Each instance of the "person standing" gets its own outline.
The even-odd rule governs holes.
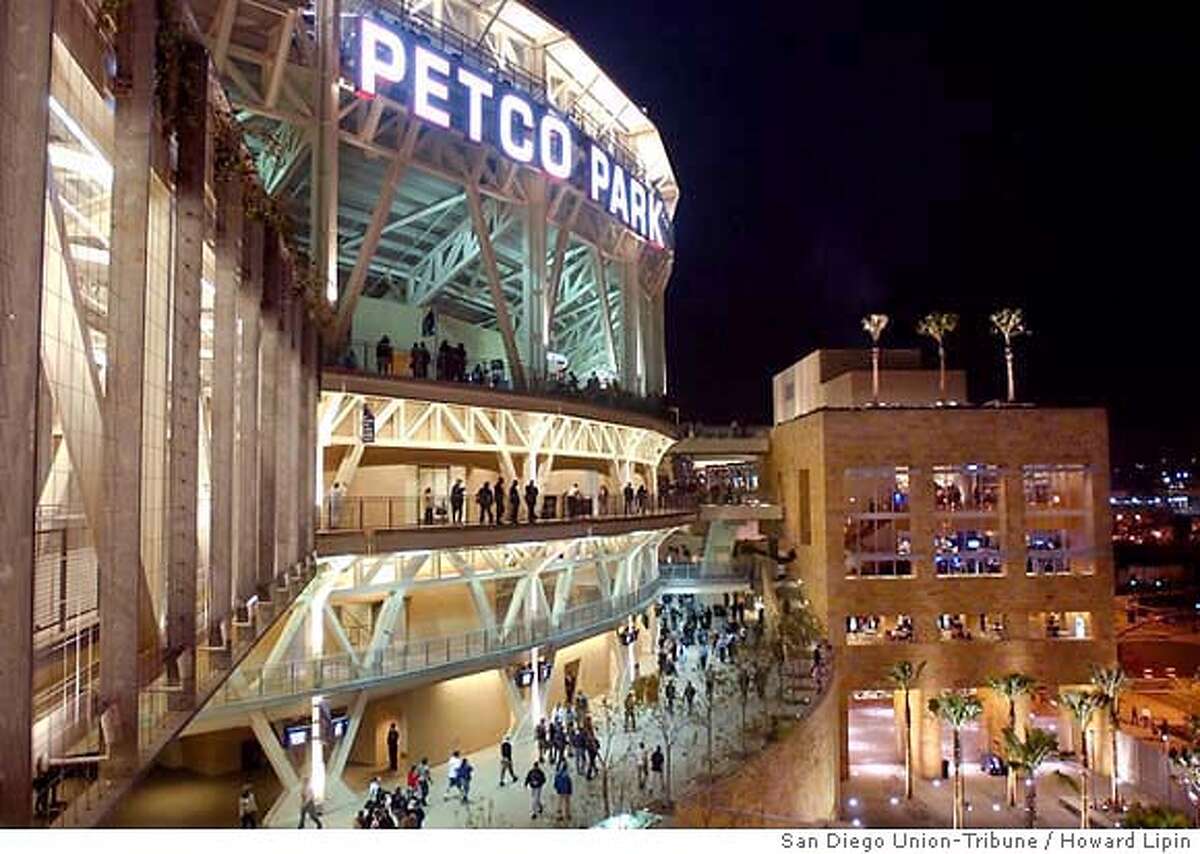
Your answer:
[[[434,519],[434,496],[430,487],[426,487],[422,496],[422,524],[426,526],[432,526]]]
[[[418,342],[414,342],[409,354],[410,372],[412,377],[417,378],[421,378],[421,350]]]
[[[312,818],[318,829],[324,829],[321,821],[315,795],[309,778],[305,777],[302,781],[301,796],[301,805],[298,829],[305,829],[307,818]]]
[[[546,781],[545,775],[540,766],[540,762],[535,761],[526,776],[524,785],[530,789],[531,805],[531,819],[535,819],[541,816],[544,810],[542,799],[542,789]]]
[[[655,784],[665,793],[664,763],[664,756],[661,745],[657,745],[650,757],[650,770],[655,780]]]
[[[637,774],[638,788],[643,791],[646,789],[649,773],[649,754],[643,741],[639,742],[637,762]]]
[[[558,818],[566,822],[571,822],[571,813],[570,806],[573,787],[567,764],[564,762],[559,764],[555,775],[554,784],[555,791],[558,797]]]
[[[530,480],[525,489],[525,500],[529,524],[534,524],[537,520],[536,507],[539,491],[537,486],[534,480]]]
[[[388,732],[386,740],[389,759],[389,771],[395,773],[398,769],[399,741],[399,734],[396,722],[391,722]]]
[[[255,829],[258,825],[258,808],[255,796],[250,785],[246,784],[242,789],[238,802],[240,826],[244,829]]]
[[[548,733],[546,719],[541,717],[535,728],[535,738],[538,749],[538,761],[544,761],[545,755],[549,746]]]
[[[485,482],[479,489],[476,494],[476,502],[479,508],[479,524],[492,524],[494,520],[492,513],[493,494],[490,484]]]
[[[609,492],[606,484],[602,484],[599,489],[598,494],[599,515],[604,516],[608,515]]]
[[[495,517],[495,525],[502,525],[505,509],[506,490],[505,490],[503,477],[499,477],[495,484],[493,493],[494,497]]]
[[[690,681],[685,681],[684,697],[686,702],[688,714],[691,715],[693,709],[693,705],[696,694],[696,690]]]
[[[455,483],[451,490],[450,498],[452,518],[452,524],[459,525],[463,525],[463,514],[465,498],[465,488],[461,479],[456,479]]]
[[[642,484],[637,488],[636,495],[636,504],[637,512],[644,515],[647,511],[648,507],[648,493],[644,484]]]
[[[517,525],[521,500],[521,498],[518,481],[515,477],[510,483],[508,495],[509,521],[511,525]]]
[[[626,695],[624,702],[624,728],[626,732],[636,731],[636,699],[633,691],[631,689]]]
[[[633,515],[635,492],[632,484],[627,482],[623,490],[624,502],[624,511],[625,515]]]
[[[381,337],[376,346],[376,355],[378,372],[386,375],[392,373],[392,361],[393,349],[389,338],[386,334]]]
[[[512,782],[516,783],[518,779],[513,768],[513,753],[512,744],[510,738],[506,735],[500,745],[500,787],[505,786],[506,774],[511,776]]]
[[[674,704],[677,694],[674,679],[669,679],[666,685],[665,693],[668,709],[668,714],[673,714],[674,708]]]

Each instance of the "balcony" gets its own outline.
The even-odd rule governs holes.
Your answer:
[[[468,375],[461,380],[414,377],[407,371],[382,372],[363,369],[360,362],[338,361],[323,368],[321,382],[323,391],[431,401],[454,404],[562,414],[641,427],[671,436],[675,435],[676,428],[662,397],[645,397],[616,388],[589,388],[549,380],[538,383],[531,382],[525,390],[514,389],[502,367],[484,376]]]
[[[494,515],[481,517],[479,505],[465,500],[459,520],[451,508],[448,496],[400,496],[328,497],[321,509],[316,540],[318,556],[493,545],[538,540],[571,539],[591,535],[614,536],[635,531],[667,528],[692,523],[696,517],[694,505],[681,498],[649,499],[643,507],[635,500],[626,507],[624,499],[611,494],[607,499],[582,495],[542,496],[542,505],[532,522],[523,503],[515,522],[506,510],[503,524],[496,524]]]
[[[385,685],[392,691],[400,685],[410,687],[503,666],[519,654],[535,646],[565,646],[605,630],[651,606],[663,588],[662,579],[657,579],[637,590],[611,600],[594,602],[565,610],[556,621],[544,617],[527,624],[514,625],[509,630],[496,626],[448,636],[398,639],[378,652],[371,661],[368,653],[343,654],[291,661],[265,667],[243,668],[215,694],[188,733],[206,730],[208,724],[230,712],[239,713],[287,703],[318,694],[329,695]]]

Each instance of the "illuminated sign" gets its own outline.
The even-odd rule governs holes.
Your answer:
[[[671,230],[664,203],[657,192],[630,174],[598,144],[585,136],[555,111],[509,85],[425,44],[419,36],[362,16],[355,36],[357,43],[350,52],[359,97],[372,98],[382,94],[402,104],[424,122],[461,133],[469,141],[493,146],[509,159],[538,169],[554,181],[567,181],[629,229],[656,246],[670,246]]]

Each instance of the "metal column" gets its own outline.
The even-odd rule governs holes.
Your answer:
[[[338,246],[337,242],[339,111],[338,84],[340,73],[340,0],[316,0],[317,72],[314,76],[316,113],[316,132],[312,143],[311,228],[312,256],[318,272],[326,283],[326,294],[335,303],[338,283]]]
[[[547,373],[545,312],[546,308],[547,257],[547,182],[543,175],[528,173],[524,181],[527,201],[524,211],[523,255],[524,259],[520,340],[523,359],[528,369],[530,382],[536,384],[545,378]]]
[[[276,565],[276,492],[278,417],[277,401],[279,381],[277,353],[280,347],[280,294],[283,263],[279,235],[268,226],[264,231],[264,256],[260,358],[259,434],[262,439],[259,450],[259,517],[257,593],[262,601],[271,600]]]
[[[119,7],[116,46],[117,59],[111,252],[105,409],[105,526],[108,547],[101,563],[99,607],[101,636],[105,639],[100,664],[101,689],[106,703],[115,710],[109,760],[101,768],[104,777],[117,778],[134,773],[138,764],[138,730],[139,648],[142,606],[145,595],[141,554],[141,494],[142,476],[145,298],[148,288],[148,236],[151,154],[154,138],[157,0],[130,0]]]
[[[36,430],[39,411],[39,343],[48,110],[52,15],[52,5],[41,0],[8,0],[0,10],[0,175],[4,176],[0,184],[0,449],[0,475],[7,491],[0,505],[0,625],[4,625],[5,639],[0,648],[0,682],[6,690],[5,711],[0,717],[0,827],[29,825],[31,818],[31,790],[33,537],[38,468]]]
[[[629,254],[619,260],[622,315],[622,357],[621,362],[622,374],[621,383],[624,390],[642,394],[644,374],[641,358],[641,334],[642,291],[639,279],[638,262],[636,255]]]

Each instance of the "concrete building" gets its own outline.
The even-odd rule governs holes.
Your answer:
[[[994,743],[1007,723],[1007,704],[986,689],[987,678],[1014,671],[1026,672],[1051,691],[1089,681],[1089,665],[1115,663],[1107,424],[1103,410],[1008,407],[936,406],[936,378],[922,403],[914,393],[921,379],[895,383],[902,400],[894,400],[891,385],[902,371],[882,373],[880,406],[862,405],[861,398],[829,403],[843,376],[832,365],[839,361],[817,352],[800,363],[823,381],[800,396],[805,412],[794,418],[778,411],[765,475],[784,508],[784,547],[795,547],[793,571],[828,630],[835,652],[838,702],[827,709],[839,736],[842,778],[854,763],[853,712],[859,700],[892,693],[886,672],[897,660],[927,661],[927,670],[913,698],[916,772],[929,778],[940,774],[944,751],[937,721],[921,711],[930,697],[947,688],[975,689],[984,697],[983,743]],[[1077,738],[1064,720],[1058,732],[1066,747]],[[827,805],[837,805],[836,780],[828,780]],[[1102,769],[1108,761],[1104,738],[1096,740]],[[898,727],[897,752],[900,757],[903,740]]]

